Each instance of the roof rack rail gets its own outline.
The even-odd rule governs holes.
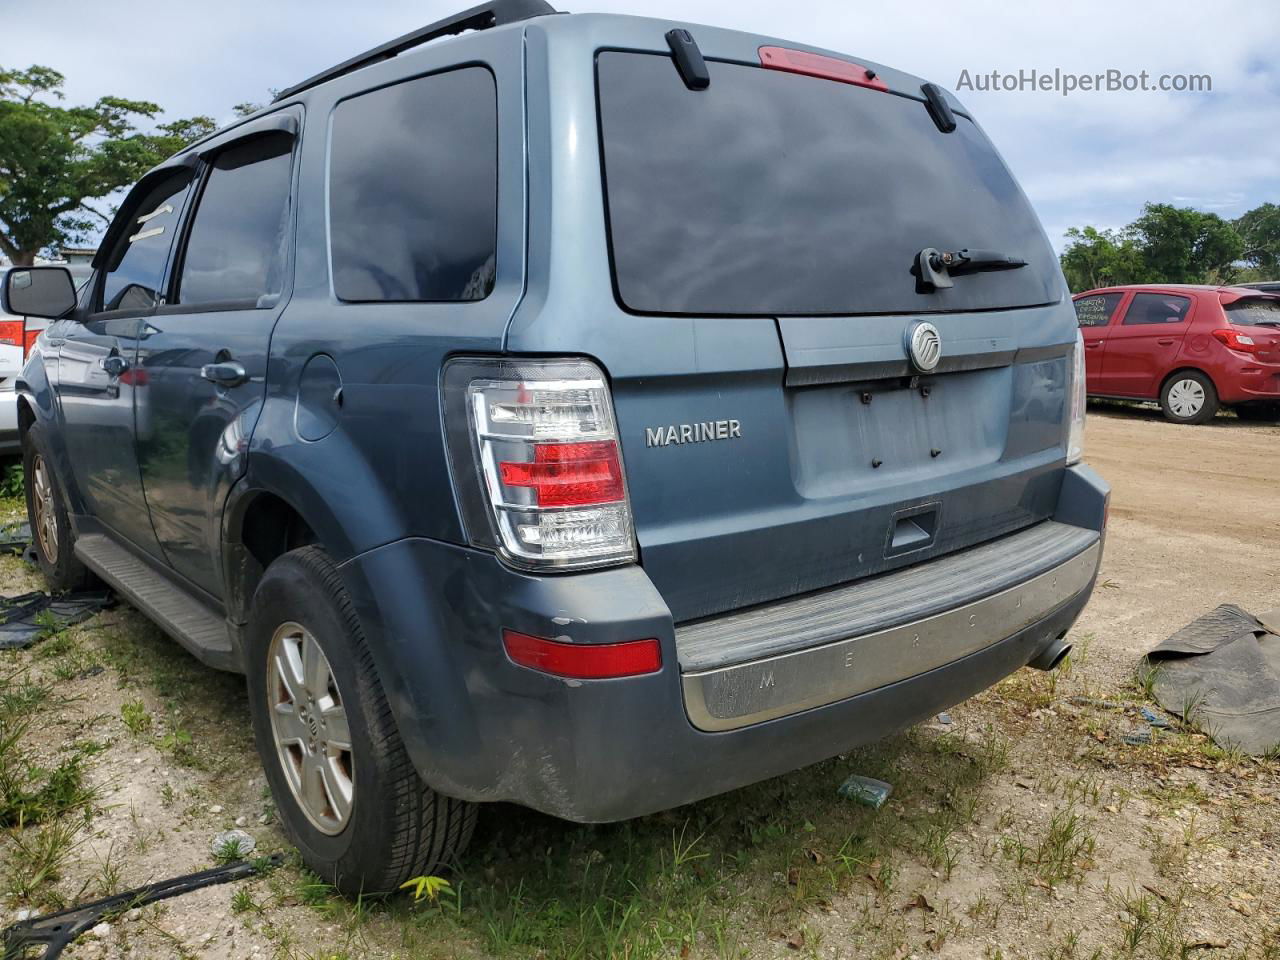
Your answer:
[[[371,64],[392,58],[407,50],[441,37],[458,34],[470,30],[481,30],[559,12],[543,0],[494,0],[468,9],[392,40],[332,67],[278,93],[272,100],[276,102]]]

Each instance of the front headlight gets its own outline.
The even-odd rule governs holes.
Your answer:
[[[1071,367],[1070,398],[1070,420],[1068,433],[1066,462],[1068,466],[1079,463],[1083,457],[1085,422],[1087,399],[1086,372],[1084,355],[1085,351],[1082,333],[1078,331]]]

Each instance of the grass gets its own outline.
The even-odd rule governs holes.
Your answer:
[[[121,719],[130,732],[137,736],[150,731],[152,724],[152,719],[141,699],[135,699],[124,703],[121,707]]]
[[[95,795],[84,778],[83,761],[89,747],[73,744],[52,760],[41,759],[27,744],[27,735],[36,719],[35,709],[54,698],[53,687],[31,678],[24,669],[11,672],[5,679],[5,690],[0,696],[0,828],[46,823],[70,811],[86,808]]]
[[[891,902],[899,870],[912,864],[948,869],[958,862],[950,837],[974,816],[984,781],[1007,760],[1008,747],[992,729],[972,743],[948,736],[930,739],[913,732],[799,772],[676,811],[610,826],[575,826],[514,807],[489,809],[465,862],[448,875],[454,895],[418,901],[406,896],[351,904],[336,897],[330,886],[304,871],[293,891],[294,898],[352,929],[377,918],[397,924],[408,947],[462,940],[497,955],[592,958],[672,956],[693,948],[719,956],[738,956],[758,931],[776,930],[813,952],[820,942],[814,930],[805,931],[805,917],[844,892],[862,891]],[[837,786],[853,771],[893,782],[896,793],[879,812],[836,797]],[[882,932],[870,927],[865,934],[875,940]]]
[[[214,851],[214,857],[217,862],[224,865],[241,861],[249,851],[249,846],[243,843],[239,837],[230,836],[223,839]]]
[[[914,731],[817,766],[671,812],[611,826],[576,826],[506,805],[486,808],[474,843],[461,863],[444,872],[453,895],[342,898],[323,880],[294,866],[238,887],[218,902],[247,934],[269,939],[266,955],[292,960],[379,955],[607,958],[854,955],[889,959],[949,950],[1006,957],[1029,955],[1005,945],[1032,933],[1042,938],[1033,955],[1059,958],[1213,956],[1187,947],[1187,915],[1174,885],[1197,847],[1213,842],[1248,855],[1253,821],[1226,835],[1225,820],[1253,815],[1245,806],[1210,805],[1206,791],[1150,776],[1176,765],[1201,765],[1202,776],[1275,782],[1275,761],[1253,761],[1216,747],[1184,724],[1141,747],[1121,746],[1117,731],[1135,722],[1131,708],[1062,707],[1070,693],[1116,700],[1116,694],[1087,687],[1088,643],[1078,644],[1067,668],[1048,674],[1023,670],[958,713],[953,732]],[[128,860],[166,837],[138,817],[167,809],[165,830],[208,830],[207,801],[255,765],[241,680],[206,670],[126,608],[67,631],[52,623],[45,641],[23,655],[0,656],[0,716],[36,717],[66,703],[57,684],[101,663],[127,692],[119,712],[84,719],[60,752],[27,757],[48,775],[65,763],[77,766],[83,787],[85,758],[101,744],[76,738],[121,725],[172,765],[172,780],[138,803],[131,836],[89,857],[82,846],[94,800],[50,797],[41,822],[24,819],[4,833],[1,897],[35,903],[111,889],[129,874]],[[1094,896],[1112,850],[1105,830],[1130,798],[1152,813],[1150,832],[1141,837],[1162,891],[1115,894],[1076,930],[1073,898]],[[896,792],[877,812],[836,797],[836,787],[851,772],[888,780]],[[164,909],[129,927],[165,955],[190,955],[189,949],[163,931]],[[308,940],[315,923],[298,922],[299,906],[324,917],[324,941]],[[1164,819],[1189,807],[1196,815],[1190,828]],[[241,859],[239,850],[223,850],[221,860]],[[996,777],[1013,765],[1018,778]],[[10,663],[25,669],[3,677]]]
[[[87,818],[62,817],[36,827],[28,827],[22,823],[10,832],[5,869],[6,892],[15,900],[61,907],[63,903],[54,886],[62,877],[62,872],[72,853],[82,839],[82,832],[87,823]]]

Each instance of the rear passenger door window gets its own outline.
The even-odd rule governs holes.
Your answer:
[[[1109,324],[1116,309],[1123,297],[1123,293],[1117,292],[1095,295],[1080,298],[1074,301],[1078,324],[1081,328],[1104,327]]]
[[[471,66],[401,82],[342,101],[333,113],[329,167],[329,235],[334,292],[340,300],[371,302],[465,302],[485,299],[494,287],[497,228],[497,110],[494,77],[485,67]]]
[[[1122,322],[1122,326],[1147,325],[1164,325],[1179,324],[1185,321],[1190,310],[1192,300],[1181,296],[1158,293],[1136,293],[1130,302]]]
[[[213,158],[193,219],[181,267],[177,303],[187,306],[225,304],[228,308],[270,306],[282,291],[289,217],[290,186],[294,137],[283,133],[271,133],[230,146]]]

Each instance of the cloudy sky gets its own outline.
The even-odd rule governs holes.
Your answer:
[[[562,10],[622,12],[708,23],[815,44],[910,71],[956,91],[961,75],[1038,69],[1090,75],[1112,69],[1130,73],[1211,75],[1212,93],[1104,92],[1074,93],[957,91],[997,144],[1034,203],[1056,246],[1069,225],[1121,226],[1135,217],[1145,201],[1173,202],[1233,217],[1263,201],[1280,201],[1280,58],[1280,4],[1272,2],[1044,2],[886,3],[881,0],[802,0],[754,4],[728,0],[562,0]],[[283,87],[347,57],[462,7],[438,0],[222,0],[214,4],[175,0],[64,0],[46,7],[0,0],[0,12],[9,7],[0,39],[0,65],[20,67],[39,62],[66,73],[68,102],[90,102],[105,93],[159,102],[171,117],[204,113],[226,121],[235,102],[265,100],[267,89]]]

